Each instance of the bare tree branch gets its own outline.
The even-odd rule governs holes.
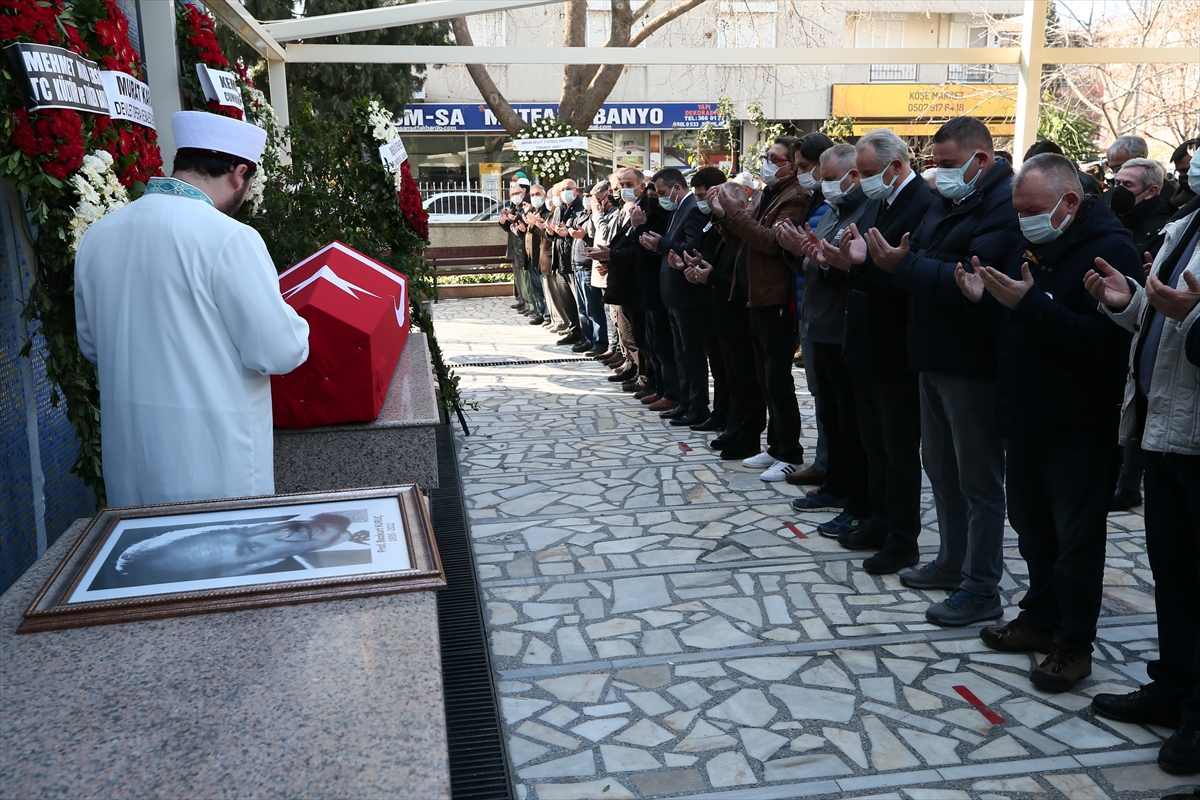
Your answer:
[[[511,135],[515,135],[524,127],[525,123],[501,93],[484,65],[469,63],[466,67],[473,81],[500,124]],[[456,42],[460,46],[472,47],[473,43],[465,17],[456,17],[451,22]]]
[[[637,33],[631,37],[629,46],[638,46],[654,33],[670,22],[702,4],[705,0],[686,0],[685,2],[679,3],[650,20]]]

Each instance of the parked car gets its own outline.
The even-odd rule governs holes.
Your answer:
[[[430,222],[490,221],[498,218],[501,210],[501,204],[493,198],[479,192],[442,192],[431,196],[422,203],[429,217]]]

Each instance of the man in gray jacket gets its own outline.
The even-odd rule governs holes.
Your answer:
[[[1121,421],[1122,440],[1139,436],[1146,455],[1145,494],[1145,524],[1147,551],[1154,578],[1159,637],[1159,657],[1148,665],[1149,684],[1128,695],[1097,694],[1092,707],[1100,715],[1123,721],[1179,728],[1161,747],[1157,762],[1164,770],[1179,774],[1200,774],[1200,460],[1200,368],[1186,358],[1186,342],[1200,320],[1200,210],[1165,227],[1165,243],[1153,263],[1145,288],[1119,274],[1101,259],[1097,259],[1097,272],[1089,273],[1084,284],[1115,323],[1135,332]],[[1189,179],[1194,189],[1200,189],[1200,172]]]

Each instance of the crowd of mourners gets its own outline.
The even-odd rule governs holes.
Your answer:
[[[948,627],[995,621],[980,634],[994,650],[1046,654],[1029,677],[1042,690],[1062,693],[1089,675],[1104,582],[1108,512],[1142,506],[1158,616],[1160,655],[1148,665],[1150,683],[1129,695],[1097,694],[1092,708],[1106,718],[1178,728],[1160,751],[1159,764],[1176,773],[1200,773],[1200,323],[1200,159],[1192,160],[1198,140],[1185,141],[1172,155],[1173,181],[1138,136],[1121,137],[1107,150],[1104,174],[1083,173],[1052,141],[1034,143],[1017,171],[980,120],[962,116],[940,126],[928,161],[915,162],[907,142],[888,129],[871,130],[855,144],[837,144],[821,133],[775,138],[762,160],[760,179],[705,166],[689,177],[672,167],[647,175],[628,167],[583,191],[572,179],[545,188],[518,172],[499,224],[507,230],[520,312],[558,336],[557,344],[596,358],[614,370],[608,379],[670,424],[713,434],[712,448],[773,480],[812,488],[791,503],[797,512],[837,511],[816,529],[849,550],[869,552],[861,567],[872,574],[896,573],[905,586],[949,591],[925,613],[930,622]],[[1018,618],[1000,625],[1005,514],[1029,569]],[[792,367],[800,358],[815,405],[818,437],[807,466]],[[922,465],[932,488],[941,547],[936,558],[920,564]]]

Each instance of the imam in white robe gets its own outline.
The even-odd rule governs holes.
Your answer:
[[[307,359],[309,325],[281,298],[274,264],[259,233],[216,210],[196,189],[158,178],[159,186],[172,184],[194,196],[151,193],[97,221],[84,235],[75,260],[75,297],[78,339],[83,355],[98,365],[101,402],[102,460],[108,504],[118,506],[274,494],[272,411],[269,375],[289,373]]]

